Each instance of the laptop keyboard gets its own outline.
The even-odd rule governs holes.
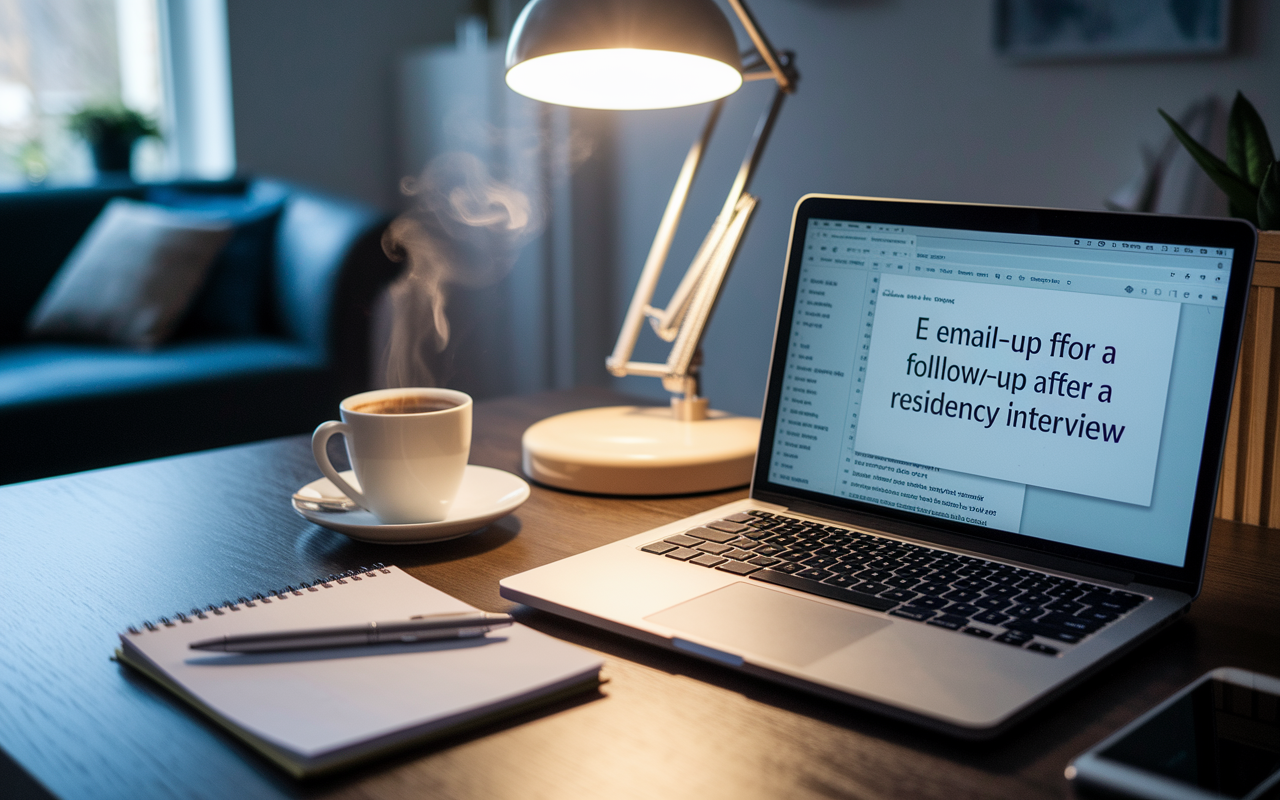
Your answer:
[[[1022,568],[791,517],[755,510],[732,515],[640,547],[641,551],[841,601],[888,614],[1052,656],[1058,655],[1063,645],[1074,645],[1135,609],[1148,597]]]

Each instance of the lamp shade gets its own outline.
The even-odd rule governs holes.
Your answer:
[[[506,55],[507,83],[514,91],[545,102],[589,108],[638,109],[684,106],[714,100],[736,91],[742,84],[738,47],[730,23],[712,0],[533,0],[522,11],[511,34]]]

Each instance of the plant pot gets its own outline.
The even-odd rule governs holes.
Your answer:
[[[97,140],[90,143],[90,147],[95,168],[100,175],[122,176],[127,177],[130,173],[133,146],[137,139],[119,135],[106,134]]]

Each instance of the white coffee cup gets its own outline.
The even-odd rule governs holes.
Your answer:
[[[404,388],[369,391],[346,398],[340,405],[341,421],[324,421],[312,435],[313,456],[322,473],[351,500],[372,513],[384,524],[432,522],[445,519],[459,488],[469,456],[472,422],[472,400],[467,394],[454,390],[430,388]],[[328,458],[326,444],[335,433],[344,435],[347,453],[360,488],[353,487],[341,477]]]

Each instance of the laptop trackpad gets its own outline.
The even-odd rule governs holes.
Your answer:
[[[889,625],[891,621],[787,594],[749,583],[737,583],[650,615],[646,619],[690,635],[706,643],[720,645],[739,655],[757,655],[788,664],[803,667]]]

